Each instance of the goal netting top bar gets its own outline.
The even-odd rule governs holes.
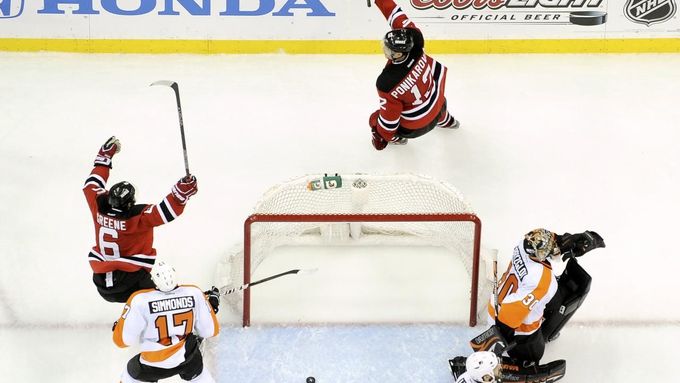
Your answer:
[[[459,191],[447,183],[425,176],[410,174],[376,175],[356,174],[325,174],[300,177],[273,187],[263,195],[254,212],[245,222],[244,251],[233,252],[229,257],[229,277],[226,282],[231,286],[249,283],[251,275],[268,253],[278,246],[311,244],[328,245],[413,245],[442,246],[459,255],[471,279],[470,292],[470,325],[476,324],[477,298],[486,299],[484,289],[478,289],[479,259],[481,223]],[[249,289],[243,292],[244,326],[249,324],[250,298]]]

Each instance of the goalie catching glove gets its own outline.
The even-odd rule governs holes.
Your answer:
[[[597,248],[603,248],[606,246],[602,237],[597,233],[593,231],[586,231],[582,233],[572,234],[566,233],[562,236],[558,236],[557,242],[562,254],[562,258],[565,262],[568,258],[579,257]]]
[[[94,161],[94,166],[106,166],[112,169],[112,158],[116,153],[120,152],[122,146],[119,141],[115,136],[112,136],[102,145]]]
[[[182,178],[174,185],[172,189],[172,193],[179,203],[185,205],[189,199],[189,198],[197,193],[197,180],[195,176],[191,175]]]

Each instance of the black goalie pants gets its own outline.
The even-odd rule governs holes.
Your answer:
[[[188,381],[195,378],[203,372],[203,361],[202,356],[199,350],[199,343],[195,335],[191,334],[187,337],[186,344],[186,348],[185,361],[176,367],[168,369],[149,366],[141,363],[139,354],[132,358],[127,365],[128,374],[135,379],[144,382],[156,382],[162,379],[166,379],[175,375],[179,375],[181,379]]]

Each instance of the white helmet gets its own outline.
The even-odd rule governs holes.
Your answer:
[[[156,262],[151,271],[151,278],[155,285],[157,289],[163,292],[169,292],[177,287],[176,274],[175,270],[173,266],[163,261]]]
[[[474,353],[467,358],[466,363],[466,370],[472,380],[476,382],[493,382],[500,381],[501,376],[500,372],[501,368],[497,355],[489,351],[480,351]]]

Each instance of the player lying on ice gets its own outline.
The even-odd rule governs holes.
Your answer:
[[[474,351],[492,351],[498,355],[508,354],[502,361],[503,382],[553,382],[563,377],[566,370],[566,361],[560,360],[543,365],[538,364],[544,353],[546,343],[556,339],[560,331],[583,302],[590,288],[591,278],[575,259],[594,249],[605,246],[602,236],[592,231],[586,231],[582,233],[558,235],[545,229],[536,229],[526,234],[519,245],[515,247],[510,265],[500,280],[488,305],[488,311],[491,327],[470,342]],[[568,263],[559,278],[555,276],[551,262],[560,259]],[[449,360],[453,373],[459,373],[465,358],[459,357]]]

